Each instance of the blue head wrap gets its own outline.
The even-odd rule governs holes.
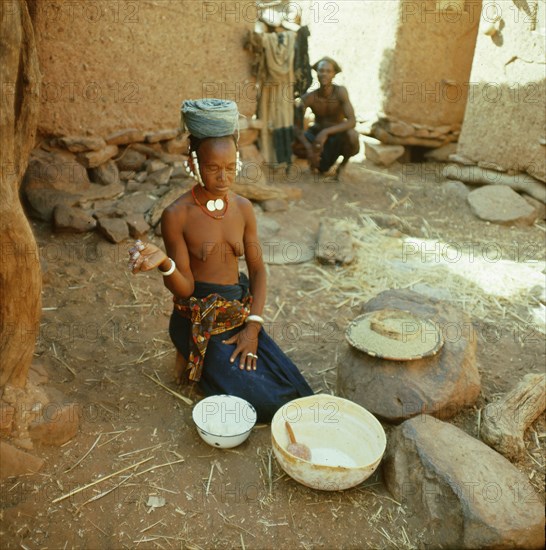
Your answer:
[[[234,101],[211,98],[209,99],[185,100],[181,107],[181,122],[182,128],[186,128],[194,136],[201,139],[211,137],[220,137],[234,134],[238,126],[238,119],[239,115],[237,105]]]

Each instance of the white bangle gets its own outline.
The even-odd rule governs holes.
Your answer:
[[[168,258],[171,262],[171,267],[167,270],[169,271],[163,271],[158,267],[159,272],[164,276],[168,276],[174,273],[175,269],[176,269],[176,265],[174,260],[170,258]]]
[[[263,325],[265,321],[264,320],[261,316],[257,315],[248,315],[245,320],[245,322],[253,322],[251,321],[257,322],[261,325]]]

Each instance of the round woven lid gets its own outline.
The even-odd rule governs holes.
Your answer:
[[[442,335],[436,324],[431,320],[418,317],[408,311],[393,309],[385,309],[364,314],[353,319],[346,331],[346,338],[352,346],[372,356],[392,360],[402,361],[415,360],[434,355],[440,350],[443,345]]]

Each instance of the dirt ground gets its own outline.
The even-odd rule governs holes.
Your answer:
[[[1,538],[3,548],[84,548],[88,549],[129,548],[427,548],[426,526],[412,523],[412,512],[392,498],[382,482],[381,469],[357,488],[341,492],[320,492],[302,486],[283,473],[272,455],[269,426],[258,426],[243,445],[229,451],[210,448],[198,436],[191,418],[191,408],[144,376],[156,374],[168,387],[177,390],[173,380],[174,352],[167,330],[171,306],[170,296],[156,272],[132,277],[127,270],[127,243],[111,245],[95,234],[81,236],[52,234],[46,224],[33,222],[44,270],[43,315],[34,360],[48,369],[50,384],[83,408],[79,435],[61,447],[36,447],[34,452],[47,460],[40,474],[6,480],[1,486]],[[472,215],[464,199],[444,193],[438,165],[413,164],[381,169],[365,163],[350,163],[344,183],[324,182],[301,170],[289,183],[280,175],[272,184],[300,186],[304,196],[286,211],[266,214],[283,226],[276,238],[306,240],[315,238],[321,216],[353,219],[360,209],[396,215],[407,224],[406,232],[414,236],[434,235],[451,242],[496,242],[507,257],[540,261],[544,260],[544,221],[521,229],[483,223]],[[268,305],[263,315],[280,323],[274,338],[301,369],[316,392],[335,393],[335,357],[348,322],[360,312],[362,301],[352,299],[339,307],[325,307],[306,274],[315,264],[269,265]],[[476,404],[449,421],[476,437],[478,410],[515,385],[525,373],[543,371],[545,355],[543,335],[525,322],[525,311],[514,303],[512,316],[502,318],[497,310],[488,311],[488,320],[500,330],[498,339],[478,330],[477,362],[482,376],[482,392]],[[526,434],[527,454],[517,466],[528,475],[540,499],[544,499],[544,414]],[[53,502],[71,491],[145,459],[149,459],[139,467],[92,486],[62,501]],[[154,509],[146,505],[150,496],[164,497],[165,505]],[[392,427],[384,423],[387,436]],[[342,269],[326,265],[325,270]]]

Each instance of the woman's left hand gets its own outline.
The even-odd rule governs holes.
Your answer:
[[[257,353],[259,328],[253,325],[255,323],[247,323],[241,331],[229,338],[223,341],[224,344],[236,344],[236,347],[230,358],[230,362],[234,362],[237,358],[240,354],[239,367],[242,371],[245,367],[247,371],[256,370],[258,357]]]

